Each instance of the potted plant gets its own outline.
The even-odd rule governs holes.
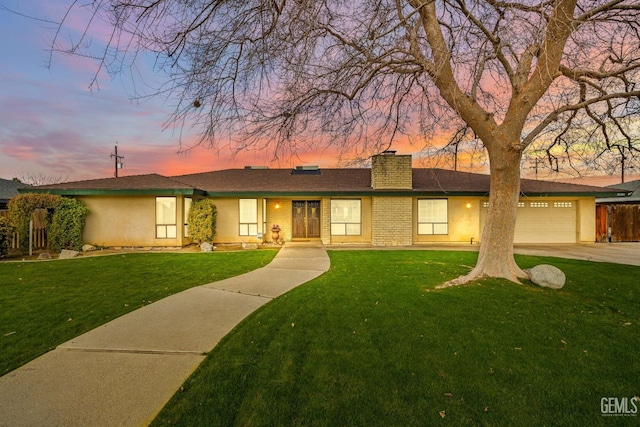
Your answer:
[[[272,234],[272,239],[274,243],[277,243],[279,239],[279,234],[281,230],[280,226],[278,224],[274,224],[271,228]]]

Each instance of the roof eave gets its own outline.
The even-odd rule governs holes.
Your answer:
[[[42,193],[53,194],[63,196],[85,196],[108,195],[154,195],[161,196],[165,195],[202,196],[206,196],[205,192],[201,190],[188,188],[189,189],[21,189],[19,193]]]

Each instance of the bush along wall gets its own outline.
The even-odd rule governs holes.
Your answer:
[[[7,256],[11,248],[13,238],[15,231],[15,227],[11,223],[9,219],[4,217],[0,217],[0,258],[3,258]]]
[[[29,246],[29,223],[35,210],[38,209],[44,209],[48,212],[45,217],[45,229],[50,224],[52,215],[55,208],[62,198],[61,196],[49,194],[28,193],[16,196],[11,199],[8,204],[9,216],[19,235],[20,248],[23,253],[27,253]]]
[[[81,250],[83,244],[82,235],[85,223],[85,219],[89,211],[84,204],[76,199],[70,198],[62,198],[55,208],[50,227],[48,231],[48,244],[49,248],[55,251],[59,251],[62,249],[77,250]]]
[[[47,244],[50,249],[57,251],[64,249],[80,250],[82,246],[82,235],[86,216],[89,212],[85,205],[73,198],[64,198],[57,195],[33,193],[28,193],[13,197],[8,204],[9,214],[12,222],[19,234],[21,252],[27,254],[29,247],[29,223],[36,209],[44,209],[46,213],[44,223],[47,234]]]
[[[209,199],[202,199],[194,201],[190,209],[188,217],[189,231],[189,238],[194,242],[200,243],[205,242],[212,242],[216,232],[217,209],[213,201]]]

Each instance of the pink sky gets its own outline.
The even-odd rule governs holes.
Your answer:
[[[114,176],[114,162],[110,157],[117,142],[119,154],[124,156],[124,168],[119,172],[121,176],[151,173],[175,175],[250,165],[263,165],[286,168],[304,164],[334,167],[339,165],[339,155],[331,150],[310,150],[295,157],[273,161],[273,153],[245,151],[235,157],[229,150],[198,148],[181,154],[178,134],[170,129],[162,131],[163,124],[172,110],[171,105],[158,97],[140,104],[131,101],[133,90],[126,74],[112,79],[102,74],[99,90],[88,90],[97,65],[82,58],[54,55],[51,69],[46,67],[49,56],[49,48],[54,36],[52,25],[28,19],[0,9],[0,58],[0,80],[2,84],[0,95],[0,179],[41,174],[70,181]],[[25,14],[55,21],[60,18],[68,2],[64,0],[5,0],[2,5]],[[402,154],[414,154],[416,167],[422,165],[418,160],[420,146],[400,145],[391,147]],[[617,176],[590,182],[598,185],[620,182]],[[196,135],[182,135],[187,146],[195,141]],[[82,24],[82,17],[74,17],[69,21],[73,26]],[[155,78],[148,70],[143,70],[150,79]],[[487,172],[484,167],[474,172]]]

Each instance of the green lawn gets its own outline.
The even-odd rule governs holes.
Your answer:
[[[541,289],[530,284],[520,286],[501,280],[486,280],[468,286],[435,291],[434,286],[465,272],[475,261],[477,253],[422,251],[332,251],[330,272],[263,306],[225,337],[157,418],[154,425],[175,424],[189,426],[280,426],[284,425],[361,426],[487,425],[497,426],[564,425],[637,425],[640,417],[602,417],[600,400],[604,397],[629,398],[640,393],[640,334],[639,267],[535,257],[517,257],[524,268],[543,263],[555,264],[567,274],[567,285],[559,291]]]
[[[68,340],[126,313],[185,289],[230,277],[258,268],[269,263],[277,252],[269,250],[253,251],[180,254],[172,253],[145,253],[104,256],[42,262],[0,262],[0,375],[7,373]]]

